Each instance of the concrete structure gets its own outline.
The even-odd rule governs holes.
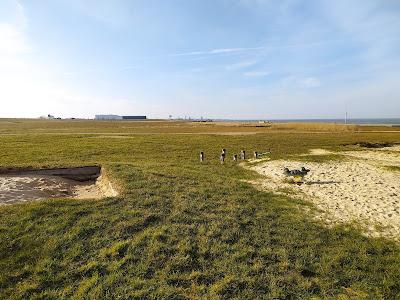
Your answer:
[[[95,118],[97,120],[145,120],[148,118],[145,116],[128,116],[110,115],[96,115]]]
[[[97,120],[122,120],[122,116],[114,115],[96,115],[95,118]]]
[[[122,116],[122,119],[125,120],[145,120],[148,118],[145,116]]]

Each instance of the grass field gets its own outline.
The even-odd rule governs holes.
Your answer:
[[[96,200],[56,199],[0,207],[0,299],[116,299],[185,299],[192,298],[253,299],[257,298],[276,299],[398,299],[400,295],[400,246],[390,240],[366,238],[355,227],[328,228],[308,217],[301,207],[311,205],[258,190],[244,180],[254,179],[256,175],[230,161],[224,165],[219,165],[218,156],[221,147],[228,149],[228,157],[244,148],[249,152],[272,150],[271,158],[285,158],[316,148],[337,150],[360,141],[379,142],[400,142],[400,133],[390,128],[366,127],[333,128],[320,125],[314,127],[297,125],[282,128],[239,126],[235,124],[205,124],[178,122],[117,122],[1,120],[0,125],[0,167],[26,167],[73,166],[101,164],[123,192],[119,197]],[[205,150],[207,162],[203,164],[198,163],[198,153]]]

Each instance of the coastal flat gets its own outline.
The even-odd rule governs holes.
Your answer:
[[[386,197],[388,184],[396,183],[396,151],[364,149],[357,145],[362,142],[394,144],[400,142],[400,132],[391,127],[349,126],[333,124],[276,124],[266,126],[255,123],[205,123],[162,121],[151,122],[56,120],[16,120],[0,120],[0,164],[1,168],[50,168],[98,165],[105,169],[108,180],[119,187],[119,193],[98,199],[80,199],[56,198],[0,206],[0,299],[52,298],[104,298],[138,299],[231,298],[254,299],[264,295],[276,299],[311,298],[396,299],[400,294],[400,245],[392,236],[367,236],[355,216],[350,223],[327,223],[319,203],[330,203],[324,196],[329,190],[333,201],[337,201],[342,187],[320,184],[304,185],[299,189],[315,189],[316,197],[301,198],[292,190],[277,191],[260,189],[250,182],[264,181],[266,176],[274,176],[273,170],[261,175],[232,161],[231,156],[245,148],[249,158],[245,163],[252,167],[272,164],[277,173],[282,162],[290,162],[294,168],[310,163],[310,180],[314,182],[336,181],[340,173],[350,169],[355,175],[355,186],[346,190],[350,197],[362,179],[368,183],[363,167],[372,172],[374,183],[383,173],[381,190],[368,190],[368,186],[359,186],[371,209],[370,217],[374,217],[373,204],[379,217],[379,196]],[[222,148],[227,148],[227,162],[220,165],[219,155]],[[266,154],[258,159],[252,159],[253,150]],[[199,161],[199,151],[205,152],[205,163]],[[372,152],[378,164],[370,164]],[[362,196],[356,198],[362,210]],[[392,205],[384,200],[385,209]],[[225,132],[238,134],[220,135]],[[387,169],[379,169],[382,163]]]

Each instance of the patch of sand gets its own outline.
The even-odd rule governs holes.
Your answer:
[[[377,150],[369,150],[353,151],[349,151],[339,152],[339,154],[348,156],[360,159],[365,160],[370,163],[379,166],[379,165],[383,166],[385,165],[400,166],[400,154],[395,151],[383,151],[381,149]]]
[[[378,148],[377,150],[383,151],[387,151],[400,152],[400,145],[393,145],[395,146],[388,147]]]
[[[96,183],[96,187],[98,188],[102,195],[102,197],[115,197],[119,195],[119,193],[117,190],[108,178],[107,174],[104,169],[101,169],[101,172],[99,177],[97,178]]]
[[[334,161],[321,163],[286,161],[281,160],[264,162],[250,168],[265,176],[261,184],[263,188],[280,193],[286,190],[293,192],[299,197],[306,199],[314,203],[319,212],[316,218],[321,219],[329,224],[340,223],[350,223],[355,221],[363,227],[366,234],[372,236],[383,236],[400,240],[400,176],[395,172],[388,171],[382,168],[383,165],[400,165],[400,156],[394,156],[389,153],[370,151],[356,151],[352,152],[337,153],[361,159],[353,159],[342,161]],[[298,169],[304,166],[312,170],[305,178],[305,184],[298,186],[288,182],[283,173],[283,168]]]
[[[300,156],[326,155],[337,154],[351,157],[360,159],[367,160],[375,165],[385,165],[400,166],[400,150],[400,146],[389,147],[379,148],[372,150],[344,151],[342,152],[336,152],[330,151],[323,149],[311,149],[308,154],[303,154]]]
[[[113,197],[118,195],[118,193],[113,187],[103,170],[101,174],[96,180],[85,181],[83,182],[68,179],[58,176],[35,174],[5,175],[0,176],[0,205],[5,204],[10,204],[52,198],[96,199],[99,199],[105,197]]]
[[[312,149],[310,150],[308,155],[327,155],[334,154],[336,153],[323,149]]]

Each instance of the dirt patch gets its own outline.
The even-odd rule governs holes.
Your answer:
[[[99,166],[81,166],[83,167],[59,168],[47,168],[43,169],[27,168],[0,168],[0,175],[39,175],[56,176],[77,181],[83,181],[96,180],[100,176],[102,168]]]
[[[46,169],[0,169],[0,205],[5,204],[9,204],[51,198],[57,198],[96,199],[104,197],[117,196],[118,194],[106,177],[105,172],[100,166],[89,166],[87,167],[68,168]]]
[[[367,148],[381,148],[390,147],[394,145],[391,143],[386,143],[388,142],[382,143],[378,143],[364,142],[360,142],[356,144],[360,147]]]
[[[385,142],[379,143],[375,143],[363,141],[360,142],[358,142],[350,144],[342,144],[342,146],[358,146],[362,148],[370,148],[375,149],[392,147],[396,145],[393,143]]]
[[[370,236],[384,236],[400,240],[400,179],[398,173],[381,168],[386,164],[400,165],[400,156],[395,153],[367,150],[369,151],[339,152],[349,158],[343,161],[331,161],[322,163],[287,161],[281,160],[266,162],[250,168],[265,176],[261,183],[263,188],[282,194],[286,191],[291,191],[290,196],[295,196],[313,202],[318,209],[316,218],[324,220],[328,224],[357,222],[364,228],[364,232]],[[298,169],[304,166],[311,170],[304,184],[299,186],[288,183],[287,179],[283,173],[283,168]]]
[[[394,145],[390,147],[380,148],[375,150],[385,151],[396,152],[400,152],[400,145]]]

